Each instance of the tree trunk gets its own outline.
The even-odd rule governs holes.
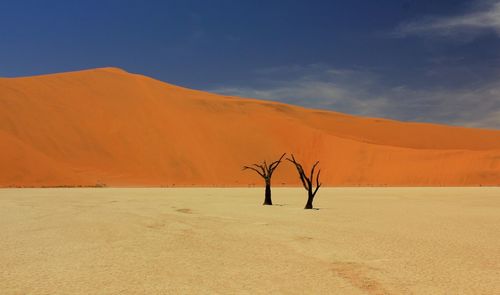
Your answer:
[[[311,191],[309,191],[308,194],[308,199],[304,209],[313,209],[313,199],[314,197]]]
[[[270,181],[266,181],[265,194],[265,200],[263,204],[264,205],[272,205],[271,192],[271,185]]]

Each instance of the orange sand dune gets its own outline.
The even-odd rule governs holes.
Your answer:
[[[485,130],[359,117],[333,112],[314,110],[273,102],[223,96],[179,87],[114,68],[103,68],[94,70],[21,78],[0,78],[0,186],[110,185],[115,186],[225,185],[230,186],[260,184],[260,179],[250,172],[241,171],[242,165],[263,159],[272,160],[284,152],[293,152],[308,168],[316,159],[321,161],[323,183],[327,185],[453,186],[486,185],[500,185],[500,130]],[[289,163],[283,163],[273,180],[275,184],[298,184],[296,173]]]

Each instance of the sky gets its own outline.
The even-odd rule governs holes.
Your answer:
[[[16,77],[112,66],[181,86],[224,94],[258,98],[365,116],[495,129],[500,129],[500,0],[363,0],[320,1],[316,0],[237,0],[163,0],[0,0],[0,77]]]

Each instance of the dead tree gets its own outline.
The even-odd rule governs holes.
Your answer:
[[[309,177],[307,177],[301,164],[297,162],[292,153],[291,158],[285,159],[294,164],[299,174],[302,183],[304,187],[308,192],[308,197],[307,202],[304,209],[313,209],[313,201],[315,196],[321,185],[319,178],[321,170],[318,170],[318,173],[316,175],[316,187],[313,191],[313,186],[314,172],[316,167],[319,163],[319,160],[313,165]]]
[[[278,167],[282,160],[285,155],[285,152],[279,159],[279,160],[272,162],[269,166],[265,160],[262,164],[253,164],[250,166],[243,166],[243,170],[245,170],[249,169],[254,171],[258,173],[265,181],[265,199],[263,205],[272,205],[271,192],[271,178],[275,169]]]

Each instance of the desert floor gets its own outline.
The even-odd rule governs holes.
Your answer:
[[[262,206],[263,189],[205,189],[201,188],[169,189],[4,189],[0,190],[0,294],[171,294],[213,293],[230,294],[241,293],[336,294],[500,294],[500,188],[354,188],[320,189],[315,204],[320,210],[302,210],[307,192],[297,188],[273,188],[274,206]]]

